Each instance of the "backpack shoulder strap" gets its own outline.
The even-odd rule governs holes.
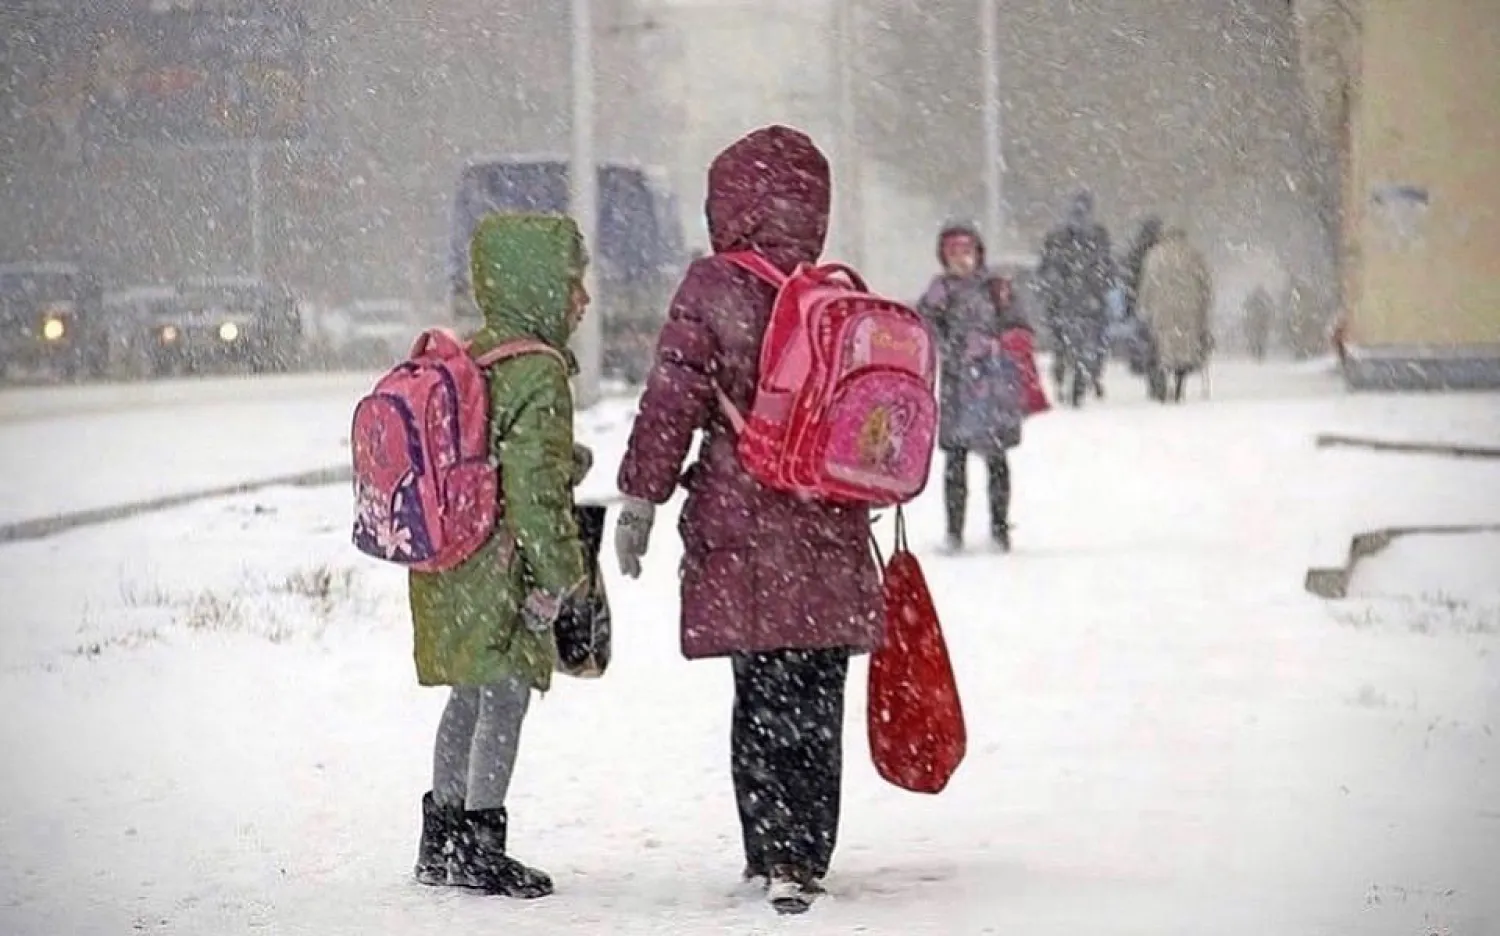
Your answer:
[[[521,338],[502,343],[489,351],[475,357],[475,363],[482,369],[486,369],[495,364],[514,357],[536,353],[550,355],[567,369],[567,358],[555,348],[537,339]]]
[[[719,256],[779,289],[789,278],[768,259],[754,250],[725,253]]]

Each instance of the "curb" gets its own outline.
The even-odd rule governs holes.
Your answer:
[[[115,383],[0,387],[0,424],[22,424],[37,421],[165,409],[245,403],[302,402],[315,398],[347,399],[350,406],[373,382],[375,375],[358,372],[302,372],[276,375],[223,375]]]
[[[347,465],[274,477],[106,507],[74,512],[0,525],[0,545],[42,539],[77,528],[125,520],[139,515],[166,510],[204,500],[237,495],[272,487],[317,487],[352,482],[352,471]]]
[[[1319,434],[1314,442],[1318,448],[1341,447],[1361,448],[1373,451],[1423,455],[1435,455],[1456,458],[1489,459],[1500,459],[1500,448],[1448,443],[1403,442],[1334,434]]]
[[[1335,600],[1347,598],[1350,581],[1359,562],[1383,551],[1399,538],[1412,535],[1445,535],[1479,533],[1500,533],[1500,522],[1490,524],[1417,526],[1384,528],[1357,534],[1352,538],[1347,559],[1343,567],[1315,567],[1307,570],[1304,586],[1306,591],[1320,598]]]
[[[273,487],[313,488],[352,483],[352,469],[346,465],[273,477],[89,510],[66,513],[0,525],[0,545],[43,539],[78,528],[117,522],[145,514],[167,510],[205,500],[239,495]],[[623,503],[624,497],[617,495],[579,499],[577,506],[611,507]]]

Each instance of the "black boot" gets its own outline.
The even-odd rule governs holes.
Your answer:
[[[1011,534],[1008,524],[1000,524],[992,527],[992,539],[997,549],[1003,553],[1007,553],[1011,552]]]
[[[992,540],[1000,551],[1008,553],[1011,547],[1010,528],[1008,521],[1011,497],[1011,479],[1007,456],[1003,451],[988,458],[990,526]]]
[[[769,873],[763,865],[751,862],[747,862],[741,873],[741,882],[748,888],[754,888],[763,892],[769,887]]]
[[[507,810],[501,809],[468,811],[463,815],[463,826],[455,841],[452,883],[495,895],[526,899],[543,897],[553,893],[553,882],[546,873],[529,867],[508,856],[506,847],[508,823]]]
[[[946,522],[945,550],[952,554],[962,550],[962,538],[967,500],[967,469],[968,451],[959,449],[946,450],[946,459],[944,475],[944,495]]]
[[[445,885],[449,883],[449,861],[453,850],[454,838],[463,818],[462,808],[440,806],[435,802],[432,793],[428,791],[422,798],[422,830],[414,876],[419,883],[431,886]]]
[[[1167,376],[1164,370],[1154,365],[1148,375],[1148,395],[1155,402],[1164,403],[1168,402]]]
[[[825,893],[822,884],[810,870],[801,866],[779,865],[771,870],[767,891],[767,899],[778,913],[788,915],[804,913],[809,909],[816,898]]]

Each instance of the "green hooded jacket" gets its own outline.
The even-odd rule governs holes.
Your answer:
[[[440,573],[410,573],[409,589],[415,634],[415,660],[419,682],[424,685],[486,685],[519,675],[540,691],[548,689],[557,658],[552,629],[528,629],[520,612],[524,602],[568,597],[586,579],[585,557],[572,511],[574,471],[573,410],[569,377],[576,368],[566,350],[571,289],[587,262],[580,234],[571,219],[559,216],[492,214],[480,220],[472,239],[471,262],[475,297],[486,323],[471,340],[476,356],[517,337],[539,339],[565,355],[567,366],[551,355],[527,354],[502,361],[489,368],[491,453],[500,466],[502,518],[490,541],[462,565]]]

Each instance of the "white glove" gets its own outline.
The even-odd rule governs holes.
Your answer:
[[[648,549],[651,531],[654,524],[655,505],[650,502],[627,496],[616,525],[614,545],[621,574],[636,580],[641,575],[641,561]]]

